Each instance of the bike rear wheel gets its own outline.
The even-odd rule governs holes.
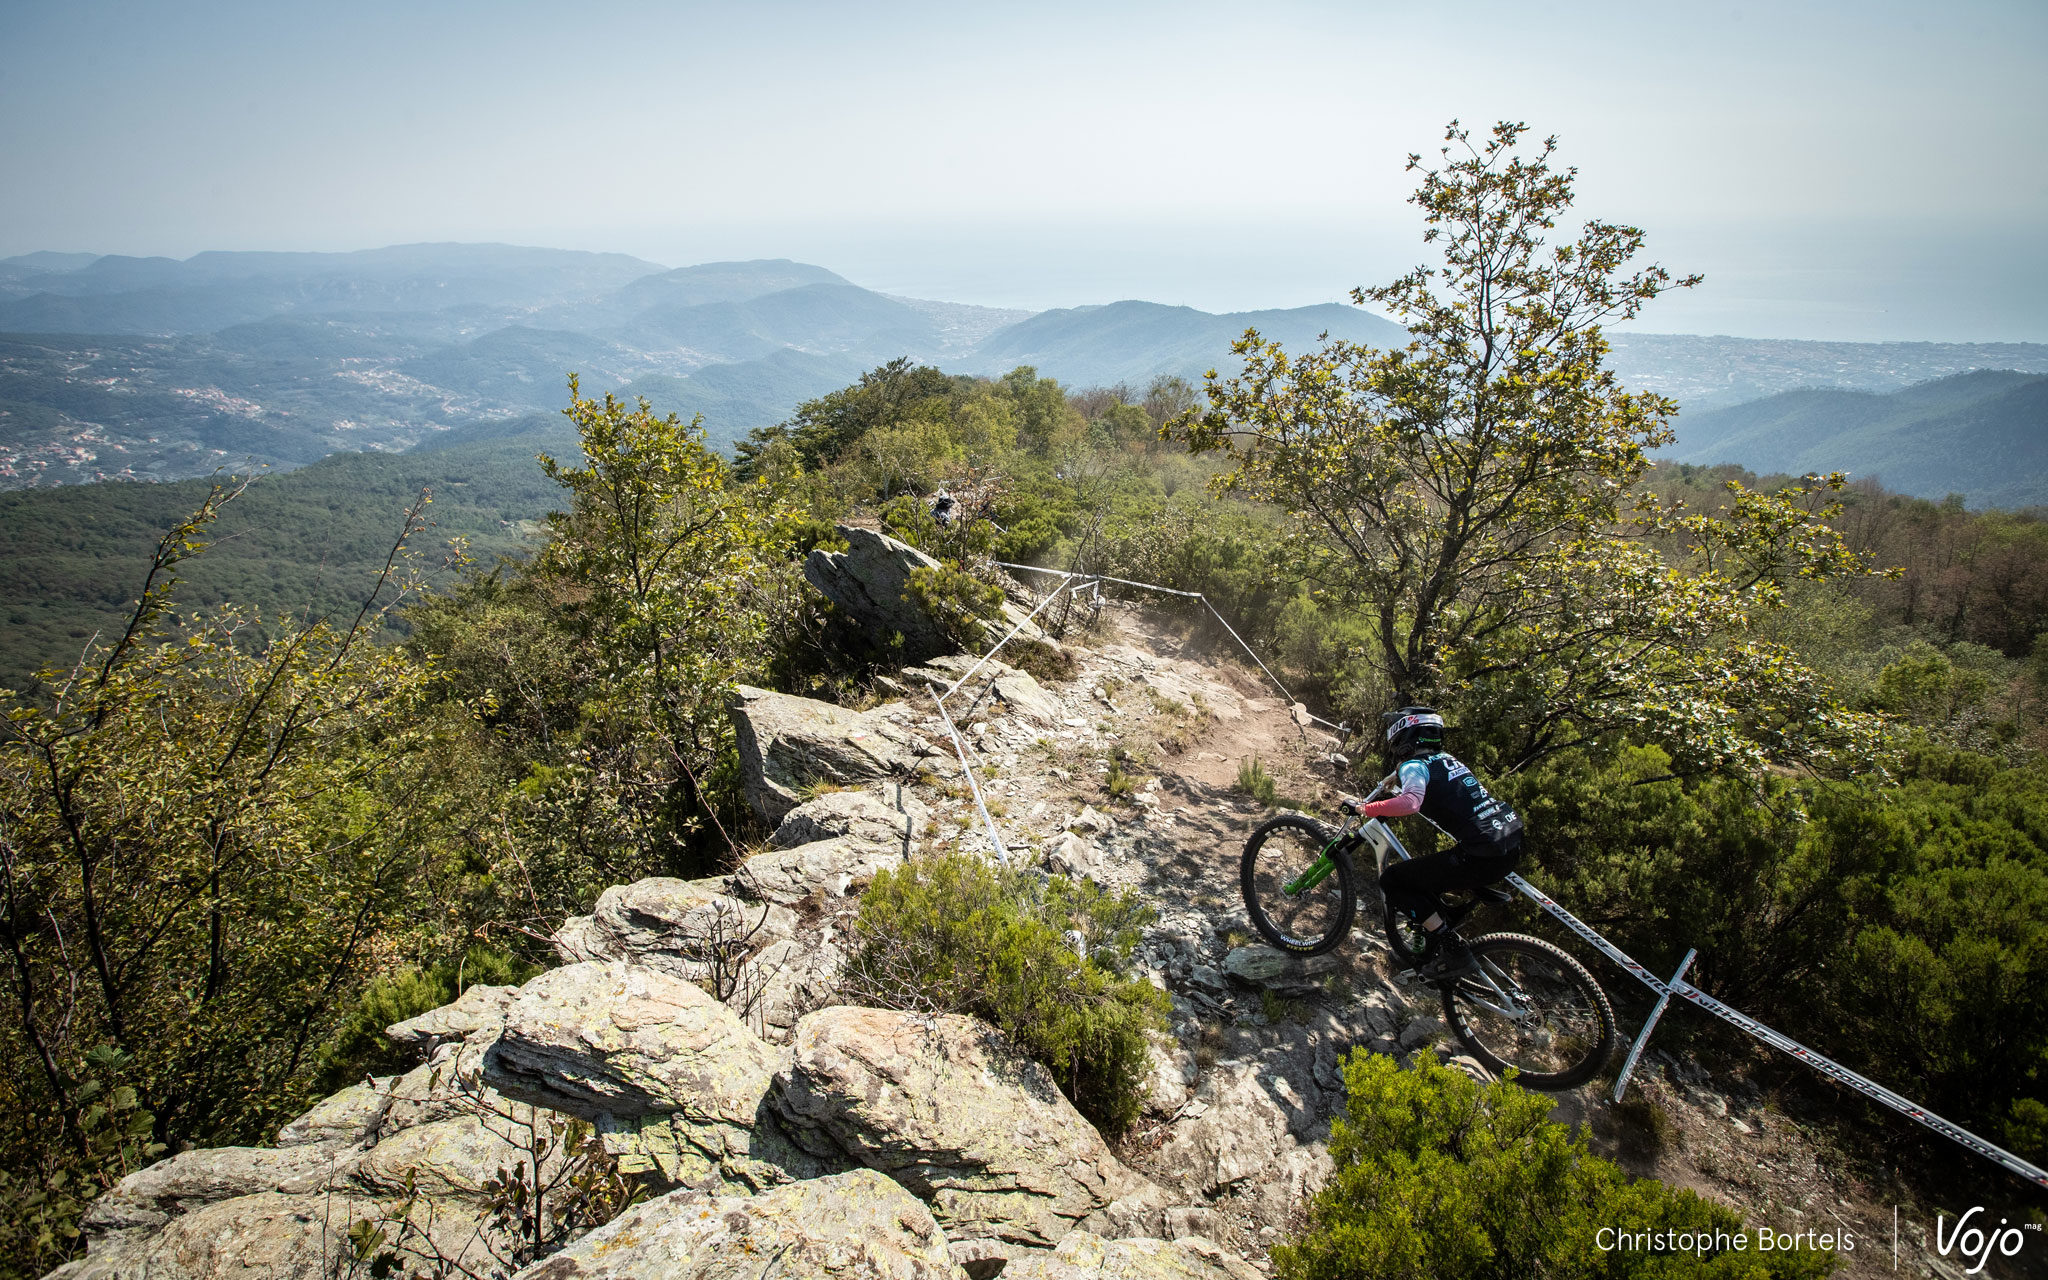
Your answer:
[[[1352,861],[1341,847],[1327,850],[1333,866],[1320,882],[1289,894],[1285,887],[1301,879],[1321,858],[1334,836],[1319,823],[1299,815],[1283,815],[1260,826],[1248,840],[1241,859],[1241,889],[1251,922],[1262,937],[1277,949],[1304,955],[1324,954],[1341,944],[1348,934],[1356,911],[1356,891]]]
[[[1573,1088],[1596,1075],[1607,1063],[1615,1038],[1614,1016],[1604,990],[1580,963],[1548,941],[1520,934],[1492,934],[1469,941],[1480,971],[1445,985],[1441,996],[1447,1024],[1468,1052],[1494,1073],[1515,1067],[1520,1084],[1539,1091]]]

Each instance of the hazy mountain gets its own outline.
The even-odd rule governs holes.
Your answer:
[[[1299,352],[1323,333],[1384,348],[1406,340],[1400,327],[1358,308],[1337,304],[1221,315],[1140,301],[1031,313],[880,295],[819,266],[782,259],[711,263],[671,270],[631,257],[490,245],[428,244],[343,254],[207,253],[183,260],[38,252],[0,262],[0,327],[22,331],[0,338],[0,488],[106,478],[171,479],[255,461],[284,469],[338,451],[395,451],[492,435],[498,422],[561,408],[572,369],[588,394],[646,395],[662,412],[703,413],[710,439],[726,444],[882,362],[903,355],[953,371],[998,374],[1025,363],[1072,386],[1143,383],[1161,372],[1193,377],[1231,363],[1229,345],[1249,327]],[[1916,492],[1954,488],[1984,502],[2032,492],[2024,482],[1962,474],[1944,457],[1923,459],[1908,446],[1918,439],[1993,438],[2027,409],[1984,397],[1911,409],[1921,430],[1886,434],[1912,398],[1889,402],[1882,392],[1986,366],[2048,375],[2048,346],[2025,344],[1850,344],[1623,333],[1610,335],[1623,384],[1660,390],[1682,401],[1680,456],[1773,469],[1848,467]],[[1805,386],[1863,391],[1863,397],[1798,393]],[[1714,414],[1771,397],[1731,418]]]
[[[1406,341],[1406,332],[1395,324],[1354,307],[1332,304],[1293,309],[1217,314],[1141,301],[1123,301],[1102,306],[1046,311],[998,331],[976,346],[963,365],[971,371],[994,374],[1025,364],[1072,385],[1111,385],[1119,382],[1140,383],[1162,372],[1198,379],[1207,369],[1230,363],[1230,344],[1251,327],[1293,349],[1311,345],[1324,330],[1336,337],[1382,345]]]
[[[456,307],[493,308],[507,313],[499,322],[541,307],[598,297],[663,268],[630,256],[497,245],[422,244],[338,254],[211,252],[181,260],[113,255],[95,258],[77,269],[40,274],[22,282],[34,292],[0,302],[0,331],[87,333],[200,333],[273,315],[345,311],[392,312],[442,311]]]
[[[848,280],[824,268],[783,259],[701,264],[643,277],[618,290],[614,296],[619,304],[637,312],[656,307],[688,307],[721,302],[742,302],[768,294],[814,285],[851,285]]]
[[[645,397],[660,413],[675,412],[686,418],[702,413],[708,442],[726,449],[752,429],[784,421],[798,404],[850,384],[877,361],[845,353],[825,354],[783,350],[757,361],[711,365],[684,375],[651,375],[629,384],[621,394],[630,397]]]
[[[1960,492],[1972,506],[2018,507],[2048,504],[2048,376],[2007,371],[1979,371],[1946,377],[1883,394],[1852,390],[1811,388],[1782,393],[1739,406],[1684,416],[1677,422],[1678,440],[1663,455],[1675,461],[1705,464],[1732,462],[1761,473],[1845,470],[1858,477],[1876,477],[1891,489],[1933,499]]]

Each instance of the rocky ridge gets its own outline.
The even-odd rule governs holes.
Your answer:
[[[595,1151],[658,1194],[520,1271],[520,1276],[840,1274],[1070,1280],[1245,1280],[1268,1269],[1265,1252],[1331,1170],[1325,1142],[1344,1100],[1341,1058],[1355,1047],[1402,1056],[1453,1052],[1430,1003],[1392,981],[1383,946],[1362,927],[1347,948],[1307,963],[1255,946],[1236,896],[1236,851],[1268,811],[1232,789],[1240,759],[1258,753],[1291,794],[1321,801],[1305,762],[1320,750],[1250,674],[1196,655],[1160,620],[1124,610],[1069,647],[1075,677],[1049,685],[1005,664],[944,655],[900,675],[905,690],[965,680],[950,706],[1010,858],[1142,893],[1159,909],[1135,964],[1172,997],[1172,1030],[1154,1042],[1147,1116],[1114,1150],[1002,1033],[965,1017],[927,1017],[839,1004],[837,980],[860,889],[919,850],[951,845],[995,855],[951,738],[926,693],[859,712],[764,690],[739,689],[733,703],[746,795],[775,835],[725,876],[616,885],[557,931],[558,966],[518,988],[480,987],[387,1033],[423,1054],[413,1072],[353,1085],[282,1128],[275,1147],[186,1152],[132,1175],[91,1209],[87,1257],[54,1273],[67,1277],[348,1274],[382,1248],[409,1266],[513,1272],[526,1259],[505,1217],[508,1170],[591,1197]],[[374,1249],[351,1226],[381,1223]],[[1112,764],[1127,773],[1123,789],[1105,787]]]

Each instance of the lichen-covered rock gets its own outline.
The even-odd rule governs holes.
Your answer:
[[[784,817],[773,835],[773,845],[785,849],[840,837],[851,837],[872,845],[903,851],[930,815],[926,806],[906,792],[891,798],[869,790],[827,792],[797,806]]]
[[[849,546],[843,553],[814,549],[805,560],[803,571],[807,581],[853,622],[877,649],[896,648],[911,662],[952,651],[958,647],[943,625],[906,592],[911,573],[916,569],[938,570],[939,562],[921,551],[879,532],[843,525],[837,531]]]
[[[779,1063],[779,1055],[742,1024],[736,1014],[694,984],[643,965],[614,961],[585,963],[548,971],[524,985],[508,1010],[505,1027],[486,1061],[485,1080],[508,1097],[592,1119],[687,1111],[691,1116],[749,1125]]]
[[[484,1080],[508,1097],[591,1119],[625,1173],[657,1175],[668,1183],[749,1188],[828,1173],[845,1162],[821,1159],[789,1142],[762,1102],[784,1057],[746,1027],[735,1012],[689,982],[644,966],[612,962],[572,965],[529,981],[508,1011],[505,1029],[485,1060]]]
[[[778,824],[802,802],[801,788],[819,782],[848,786],[908,774],[926,749],[887,717],[873,712],[856,713],[829,703],[738,685],[729,708],[737,737],[743,792],[750,806],[767,822]]]
[[[475,1035],[494,1035],[503,1024],[504,1012],[516,992],[516,987],[479,984],[468,987],[454,1002],[385,1028],[385,1036],[397,1043],[431,1049],[434,1045]]]
[[[350,1086],[316,1104],[305,1113],[282,1127],[277,1134],[276,1145],[280,1148],[320,1143],[359,1144],[374,1139],[392,1105],[392,1089],[398,1077],[379,1077]]]
[[[791,936],[797,928],[797,917],[783,906],[759,902],[749,903],[728,893],[729,881],[723,878],[688,880],[654,876],[628,884],[611,886],[600,896],[592,916],[571,918],[556,935],[556,949],[570,962],[621,960],[656,968],[675,977],[694,980],[710,975],[717,957],[735,966],[746,952]]]
[[[346,1231],[368,1206],[341,1194],[296,1195],[262,1192],[203,1205],[170,1220],[158,1231],[92,1240],[86,1256],[51,1273],[47,1280],[244,1280],[330,1280],[336,1260],[347,1255]]]
[[[362,1152],[336,1144],[307,1144],[280,1148],[227,1147],[184,1151],[132,1173],[89,1205],[83,1223],[94,1234],[153,1229],[207,1205],[261,1193],[304,1195],[341,1185],[362,1157]]]
[[[900,866],[905,858],[898,845],[869,843],[855,837],[841,836],[795,847],[768,851],[746,859],[734,877],[736,886],[750,897],[778,904],[797,904],[811,897],[842,898],[855,894],[872,882],[877,873]]]
[[[986,1238],[1039,1248],[1054,1243],[1079,1224],[1114,1235],[1144,1234],[1162,1218],[1165,1193],[1117,1161],[1095,1129],[1061,1095],[1048,1073],[993,1028],[964,1016],[925,1017],[898,1012],[839,1006],[808,1014],[796,1027],[791,1064],[777,1080],[775,1105],[797,1138],[816,1151],[834,1147],[898,1180],[925,1201],[953,1240]]]
[[[1070,1232],[1054,1250],[1033,1252],[1013,1258],[1000,1273],[1004,1280],[1264,1280],[1256,1269],[1205,1238],[1191,1237],[1170,1241],[1147,1238],[1106,1240],[1088,1231]]]
[[[483,1198],[487,1182],[526,1162],[524,1149],[534,1146],[532,1128],[539,1125],[544,1136],[554,1116],[544,1110],[509,1103],[502,1114],[467,1113],[409,1128],[378,1142],[356,1166],[356,1180],[369,1189],[397,1193],[410,1183],[429,1197]],[[541,1171],[544,1182],[564,1163],[560,1143],[551,1141]]]
[[[966,1280],[947,1252],[947,1239],[924,1206],[887,1178],[865,1169],[780,1186],[757,1196],[717,1196],[698,1191],[678,1191],[637,1206],[549,1258],[517,1274],[517,1280],[755,1280],[841,1277],[856,1280]]]

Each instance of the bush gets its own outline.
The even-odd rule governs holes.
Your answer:
[[[314,1091],[321,1094],[334,1092],[367,1076],[401,1072],[414,1064],[419,1054],[414,1047],[398,1045],[384,1035],[385,1028],[453,1002],[469,987],[479,985],[520,985],[541,969],[499,950],[473,944],[462,956],[423,967],[406,964],[369,982],[337,1032],[322,1050]]]
[[[1119,1133],[1133,1124],[1144,1102],[1148,1030],[1163,1027],[1167,997],[1148,983],[1123,977],[1123,967],[1153,913],[1130,893],[1111,896],[1090,885],[1055,877],[1043,886],[970,855],[954,852],[923,857],[878,877],[862,897],[847,980],[848,997],[866,1005],[923,1012],[970,1014],[996,1026],[1045,1067],[1076,1108],[1107,1133]]]
[[[1651,1179],[1632,1180],[1614,1164],[1587,1154],[1584,1135],[1546,1119],[1552,1100],[1506,1081],[1483,1086],[1423,1056],[1413,1069],[1402,1070],[1390,1058],[1360,1050],[1346,1060],[1347,1112],[1335,1122],[1330,1148],[1337,1172],[1310,1204],[1308,1223],[1298,1236],[1273,1250],[1279,1280],[1353,1280],[1357,1278],[1499,1280],[1695,1276],[1723,1280],[1827,1276],[1836,1266],[1833,1253],[1809,1248],[1758,1252],[1756,1235],[1747,1236],[1748,1249],[1710,1255],[1600,1249],[1601,1228],[1627,1232],[1744,1233],[1739,1213]]]
[[[910,570],[905,586],[905,595],[934,618],[950,639],[968,652],[981,652],[990,642],[988,622],[999,617],[1004,598],[1000,589],[965,571],[948,567],[929,568],[920,566]]]

